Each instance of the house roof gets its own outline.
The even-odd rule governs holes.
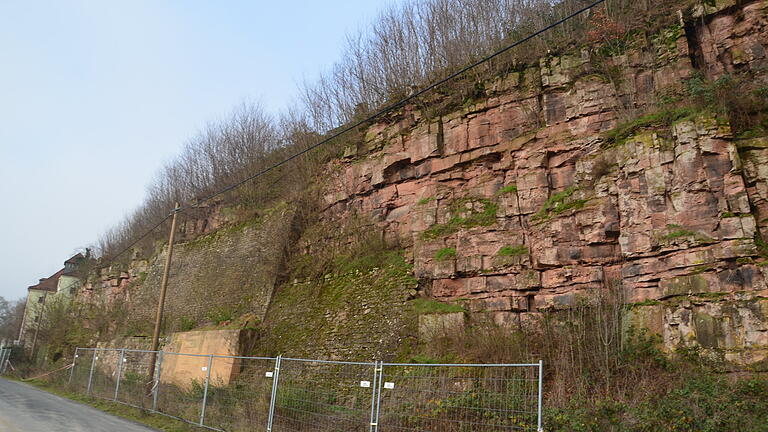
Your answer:
[[[80,265],[87,259],[83,254],[79,253],[64,261],[64,275],[77,276]]]
[[[49,277],[41,280],[38,284],[28,287],[28,290],[37,290],[53,292],[57,292],[58,281],[64,272],[64,268]]]
[[[64,262],[65,266],[67,264],[79,264],[86,257],[81,253],[77,253],[77,254],[68,259]]]

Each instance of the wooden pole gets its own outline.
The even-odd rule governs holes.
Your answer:
[[[42,302],[39,313],[37,316],[37,321],[33,340],[32,345],[30,351],[30,355],[32,359],[33,363],[36,363],[36,356],[35,352],[37,343],[38,336],[42,322],[45,309],[48,292],[45,292],[43,295]]]
[[[148,384],[148,392],[151,392],[152,388],[156,385],[154,376],[155,374],[155,366],[159,344],[159,338],[161,327],[170,269],[172,258],[177,218],[180,206],[177,202],[172,214],[172,221],[169,236],[168,249],[161,281],[160,294],[157,308],[154,328],[152,342],[150,350],[152,351],[149,367],[149,374],[150,380]]]

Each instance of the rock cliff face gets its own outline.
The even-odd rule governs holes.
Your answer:
[[[631,308],[633,321],[663,336],[666,348],[698,347],[740,366],[768,362],[768,298],[766,246],[760,235],[768,230],[768,137],[737,138],[728,120],[704,110],[670,113],[664,102],[685,93],[686,80],[700,76],[713,80],[728,74],[748,74],[753,80],[768,80],[768,4],[765,0],[700,7],[682,21],[645,40],[611,51],[588,49],[542,59],[539,63],[487,81],[484,96],[439,114],[412,106],[365,131],[363,139],[330,164],[321,180],[322,208],[313,236],[305,232],[298,248],[309,252],[336,244],[346,231],[376,232],[406,253],[374,267],[311,279],[283,282],[276,276],[287,266],[282,253],[293,240],[276,234],[290,231],[293,212],[285,208],[244,229],[225,228],[209,234],[225,222],[220,212],[207,220],[190,222],[189,230],[207,235],[179,247],[171,274],[168,311],[174,331],[182,316],[202,324],[215,308],[254,313],[262,321],[262,352],[341,358],[382,357],[419,331],[409,301],[418,295],[448,302],[462,302],[469,314],[451,313],[443,317],[458,326],[464,318],[489,320],[505,327],[533,323],[543,310],[566,309],[608,287],[618,288]],[[153,310],[163,256],[162,252],[150,262],[137,263],[122,273],[105,271],[98,283],[85,286],[85,294],[101,290],[128,296],[136,316],[149,316]],[[650,112],[631,128],[622,122]],[[440,326],[440,315],[421,320]]]
[[[704,11],[688,25],[664,29],[646,45],[609,58],[589,52],[542,59],[538,66],[508,74],[488,85],[487,97],[446,115],[429,117],[410,106],[398,120],[369,128],[362,143],[346,151],[346,158],[330,169],[324,199],[323,219],[336,224],[362,213],[372,218],[388,240],[413,250],[414,271],[423,292],[440,300],[465,300],[472,315],[484,315],[503,325],[522,323],[545,309],[572,307],[579,297],[611,285],[620,286],[638,321],[661,334],[668,348],[699,345],[742,365],[764,360],[768,354],[768,293],[759,231],[766,228],[768,140],[736,140],[727,121],[702,112],[663,126],[637,130],[615,143],[605,137],[630,112],[653,109],[663,95],[676,93],[695,72],[715,79],[726,73],[750,71],[758,77],[766,65],[768,3],[761,1]]]

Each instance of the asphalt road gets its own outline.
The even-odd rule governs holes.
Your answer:
[[[108,414],[94,408],[77,403],[43,391],[22,383],[7,380],[0,378],[0,432],[158,432],[155,430]]]

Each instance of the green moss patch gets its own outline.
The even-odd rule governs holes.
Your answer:
[[[496,216],[498,209],[498,205],[491,200],[484,198],[469,197],[456,200],[450,205],[450,213],[452,216],[447,223],[433,225],[421,233],[421,238],[427,240],[440,238],[454,233],[462,229],[466,229],[481,226],[490,226],[496,223]]]
[[[435,260],[440,261],[445,261],[453,259],[456,257],[457,253],[455,248],[449,248],[444,248],[439,250],[435,255]]]
[[[495,196],[500,196],[508,194],[515,193],[519,190],[518,189],[516,185],[508,185],[503,187],[498,191],[496,192]]]
[[[678,121],[690,118],[699,113],[699,110],[693,107],[687,106],[681,107],[664,109],[651,113],[645,115],[634,120],[622,123],[612,130],[604,133],[603,137],[607,145],[621,145],[629,138],[644,129],[648,129],[668,127]]]
[[[497,253],[498,256],[506,257],[510,257],[526,255],[529,253],[529,249],[524,245],[515,245],[513,246],[505,246],[500,249]]]
[[[463,306],[457,304],[441,302],[433,299],[419,298],[411,301],[411,303],[413,310],[416,314],[434,314],[457,313],[467,312]]]
[[[562,191],[551,195],[540,210],[531,219],[535,221],[543,221],[569,210],[577,210],[583,208],[589,200],[587,199],[576,199],[573,195],[579,188],[572,186]]]
[[[395,352],[398,340],[402,340],[405,334],[416,334],[415,316],[410,323],[406,305],[418,283],[413,276],[413,270],[401,251],[388,250],[355,256],[337,257],[323,274],[315,274],[310,278],[280,285],[275,293],[261,332],[263,336],[252,353],[258,355],[270,355],[285,354],[323,358],[342,353],[345,359],[362,360],[371,357],[370,347],[373,340],[387,347],[385,351]]]
[[[422,198],[417,201],[417,205],[425,205],[433,201],[437,198],[433,197],[424,197],[426,198]]]
[[[668,224],[666,233],[658,237],[659,242],[668,243],[678,239],[689,239],[699,243],[710,243],[715,240],[705,235],[704,234],[687,229],[675,224]]]

